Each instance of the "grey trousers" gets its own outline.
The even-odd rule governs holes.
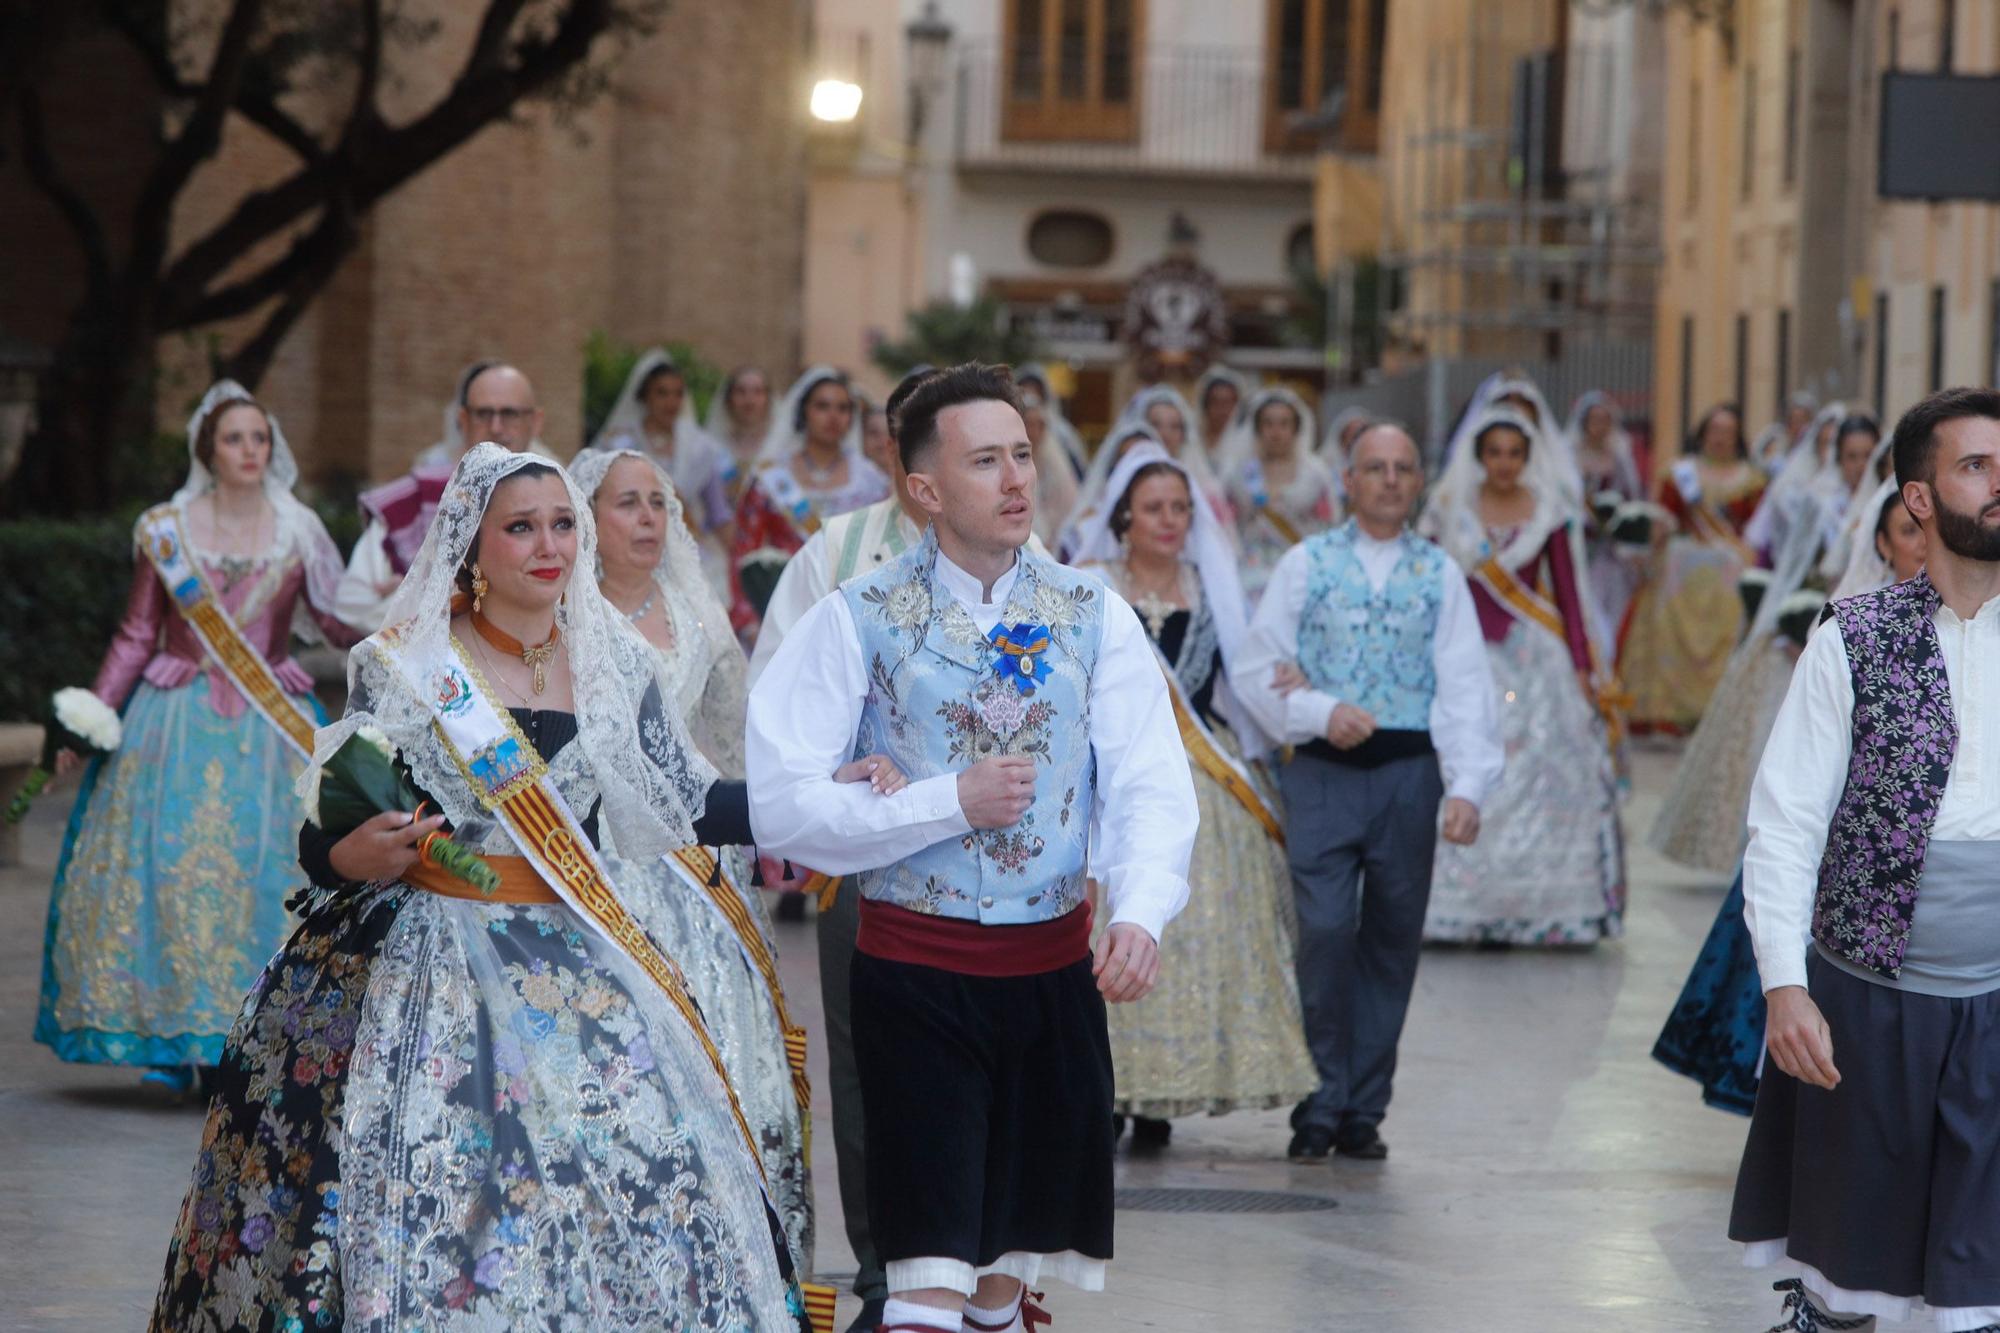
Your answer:
[[[888,1298],[886,1274],[873,1244],[868,1223],[864,1118],[851,1023],[850,974],[858,928],[861,893],[852,881],[841,883],[832,909],[819,913],[816,924],[824,1034],[828,1052],[835,1158],[846,1234],[859,1266],[852,1290],[863,1301]]]
[[[1390,1101],[1398,1044],[1414,982],[1430,888],[1443,786],[1435,755],[1412,756],[1367,769],[1345,766],[1301,753],[1278,770],[1286,811],[1286,836],[1298,914],[1297,974],[1307,1041],[1321,1082],[1297,1114],[1297,1123],[1335,1130],[1349,1124],[1379,1125]]]

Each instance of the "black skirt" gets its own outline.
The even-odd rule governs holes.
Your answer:
[[[1809,991],[1830,1026],[1840,1084],[1831,1092],[1803,1084],[1769,1063],[1761,1083],[1735,1193],[1729,1235],[1742,1242],[1785,1240],[1787,1254],[1847,1290],[1921,1299],[1933,1307],[2000,1307],[2000,991],[1957,1000],[1923,995],[1872,983],[1833,967],[1815,954],[1808,961]]]
[[[1087,958],[1054,971],[1015,977],[970,976],[856,952],[851,973],[852,1027],[866,1123],[868,1213],[871,1232],[882,1262],[942,1257],[983,1268],[1009,1252],[1049,1255],[1071,1252],[1106,1261],[1112,1256],[1113,1210],[1112,1064],[1104,1008]]]

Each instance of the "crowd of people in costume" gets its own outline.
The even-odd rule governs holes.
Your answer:
[[[1047,1322],[1029,1291],[1050,1277],[1098,1290],[1112,1251],[1114,1145],[1163,1151],[1178,1117],[1291,1107],[1290,1160],[1382,1160],[1399,1043],[1424,946],[1587,948],[1621,935],[1627,900],[1625,778],[1633,736],[1688,738],[1649,844],[1673,860],[1736,879],[1654,1054],[1754,1121],[1730,1230],[1760,1259],[1797,1263],[1784,1329],[1934,1309],[1948,1331],[2000,1325],[2000,1134],[1966,1123],[1999,1052],[1989,1022],[2000,952],[1976,908],[1980,844],[1995,839],[1981,673],[1996,662],[2000,399],[1968,390],[1927,399],[1890,433],[1841,405],[1799,402],[1752,446],[1732,405],[1705,412],[1678,453],[1640,448],[1612,396],[1587,392],[1559,419],[1531,378],[1503,372],[1483,383],[1430,455],[1404,426],[1346,409],[1320,427],[1302,392],[1225,369],[1136,391],[1092,450],[1042,366],[919,368],[876,405],[838,368],[809,368],[781,397],[754,367],[731,372],[700,419],[683,370],[661,350],[642,356],[589,444],[560,463],[529,377],[503,361],[469,365],[410,473],[362,494],[363,534],[346,562],[294,488],[300,472],[273,411],[233,382],[215,384],[188,423],[188,482],[138,521],[128,610],[92,691],[123,720],[115,747],[62,758],[82,775],[51,894],[36,1037],[66,1060],[133,1065],[168,1097],[206,1097],[209,1117],[158,1295],[155,1327],[530,1325],[824,1329],[832,1294],[815,1283],[811,1087],[766,905],[814,897],[833,1157],[864,1330],[1001,1333]],[[344,714],[329,721],[293,641],[348,650]],[[1842,1167],[1886,1123],[1922,1161]],[[342,819],[360,768],[390,775],[363,818]],[[1858,1240],[1879,1204],[1886,1248]]]

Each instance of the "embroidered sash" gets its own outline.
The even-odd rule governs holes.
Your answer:
[[[494,813],[524,856],[567,905],[657,984],[690,1028],[728,1094],[730,1110],[762,1179],[763,1169],[759,1146],[682,971],[652,940],[620,901],[600,858],[562,796],[547,779],[547,763],[487,693],[455,638],[451,654],[420,661],[411,648],[388,638],[389,655],[420,697],[430,701],[434,731],[482,805]]]
[[[317,721],[285,691],[261,653],[251,646],[210,586],[186,539],[179,510],[164,504],[146,513],[139,521],[139,544],[177,607],[209,655],[233,685],[303,760],[311,760]]]
[[[1538,589],[1525,584],[1494,555],[1490,556],[1471,574],[1500,604],[1522,618],[1543,628],[1567,646],[1564,623],[1558,608]],[[1584,641],[1591,679],[1596,687],[1596,697],[1591,700],[1605,723],[1608,742],[1615,753],[1623,737],[1623,713],[1632,706],[1632,699],[1619,682],[1603,669],[1589,635],[1584,635]],[[1565,539],[1559,529],[1557,538]]]
[[[787,519],[803,541],[819,530],[821,520],[809,497],[787,465],[773,464],[759,472],[757,481],[770,501],[774,511]]]
[[[705,895],[723,915],[736,934],[744,954],[763,979],[781,1029],[792,1085],[807,1143],[806,1159],[810,1165],[811,1093],[806,1067],[806,1030],[792,1021],[778,972],[775,955],[739,892],[728,880],[717,856],[706,848],[691,845],[668,855],[665,859],[692,888]]]
[[[1178,680],[1164,656],[1160,656],[1177,724],[1189,758],[1207,775],[1219,784],[1260,823],[1271,838],[1282,847],[1285,843],[1283,826],[1261,797],[1245,766],[1216,741],[1212,733],[1184,695]]]

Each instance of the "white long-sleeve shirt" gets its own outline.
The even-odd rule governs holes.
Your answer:
[[[875,794],[866,783],[836,784],[830,775],[850,757],[870,686],[860,642],[845,598],[828,595],[794,624],[752,690],[748,711],[747,757],[751,819],[761,848],[831,874],[885,867],[939,841],[961,837],[972,828],[959,803],[955,772],[918,780],[890,798]],[[1106,589],[1101,642],[1090,685],[1090,742],[1095,752],[1096,786],[1091,872],[1105,887],[1111,923],[1137,923],[1156,940],[1188,899],[1187,871],[1199,820],[1191,773],[1158,660],[1136,615],[1124,600]],[[1000,621],[1019,568],[1018,563],[983,596],[980,582],[939,554],[935,574],[939,588],[955,598],[986,633]]]
[[[1463,573],[1453,561],[1441,560],[1442,596],[1431,648],[1436,680],[1429,727],[1448,795],[1481,805],[1505,769],[1494,686],[1475,607]],[[1281,696],[1272,686],[1273,671],[1282,663],[1297,665],[1299,628],[1306,604],[1310,565],[1306,544],[1293,546],[1277,563],[1250,625],[1246,649],[1228,671],[1231,687],[1266,733],[1291,746],[1324,737],[1339,698],[1308,686]],[[1402,552],[1400,541],[1379,541],[1357,527],[1352,548],[1374,590],[1384,588]]]
[[[1854,698],[1847,650],[1837,621],[1830,621],[1812,635],[1799,660],[1757,769],[1748,810],[1749,840],[1744,860],[1745,914],[1765,991],[1806,984],[1805,960],[1813,905],[1828,833],[1849,774]],[[1941,604],[1934,617],[1960,736],[1931,835],[1937,841],[2000,841],[2000,598],[1994,598],[1966,621]]]

